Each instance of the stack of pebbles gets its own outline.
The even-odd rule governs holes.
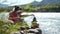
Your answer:
[[[39,29],[39,24],[35,23],[37,22],[36,17],[34,17],[32,23],[31,28],[27,27],[20,27],[20,31],[16,33],[14,34],[18,34],[20,32],[20,34],[42,34],[42,32],[40,28]],[[18,30],[19,30],[19,29],[18,28]]]
[[[31,28],[25,27],[27,28],[21,28],[21,34],[42,34],[42,32],[40,28],[39,29],[39,24],[37,24],[37,21],[35,15],[32,22]]]
[[[37,21],[35,16],[34,16],[31,27],[28,31],[28,34],[42,34],[42,32],[40,28],[39,29],[39,24],[37,24]]]

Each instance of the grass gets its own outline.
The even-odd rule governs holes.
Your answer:
[[[24,22],[23,22],[19,24],[17,23],[12,25],[12,24],[8,22],[9,23],[5,23],[2,21],[0,21],[0,34],[9,34],[9,33],[18,29],[20,29],[20,27],[21,27],[25,26],[24,27],[28,25]]]

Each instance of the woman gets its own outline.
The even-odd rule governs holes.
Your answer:
[[[20,17],[25,16],[35,16],[33,14],[29,15],[25,14],[27,15],[23,14],[25,15],[21,15],[22,11],[23,12],[22,8],[17,7],[19,6],[14,6],[13,11],[12,10],[9,14],[9,20],[13,21],[15,23],[24,21],[20,19],[22,18]]]
[[[9,20],[13,21],[15,23],[20,22],[19,17],[20,19],[20,15],[18,14],[19,12],[22,13],[21,9],[22,11],[22,9],[17,6],[14,6],[13,11],[12,10],[9,14]]]

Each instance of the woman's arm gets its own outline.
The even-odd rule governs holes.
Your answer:
[[[20,16],[22,17],[33,16],[35,15],[33,14],[29,14],[31,15],[25,14]]]

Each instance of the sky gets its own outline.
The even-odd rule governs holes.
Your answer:
[[[27,4],[33,2],[34,0],[1,0],[0,1],[1,4],[6,4],[10,6],[17,5]],[[43,0],[35,0],[35,1],[41,2]]]

